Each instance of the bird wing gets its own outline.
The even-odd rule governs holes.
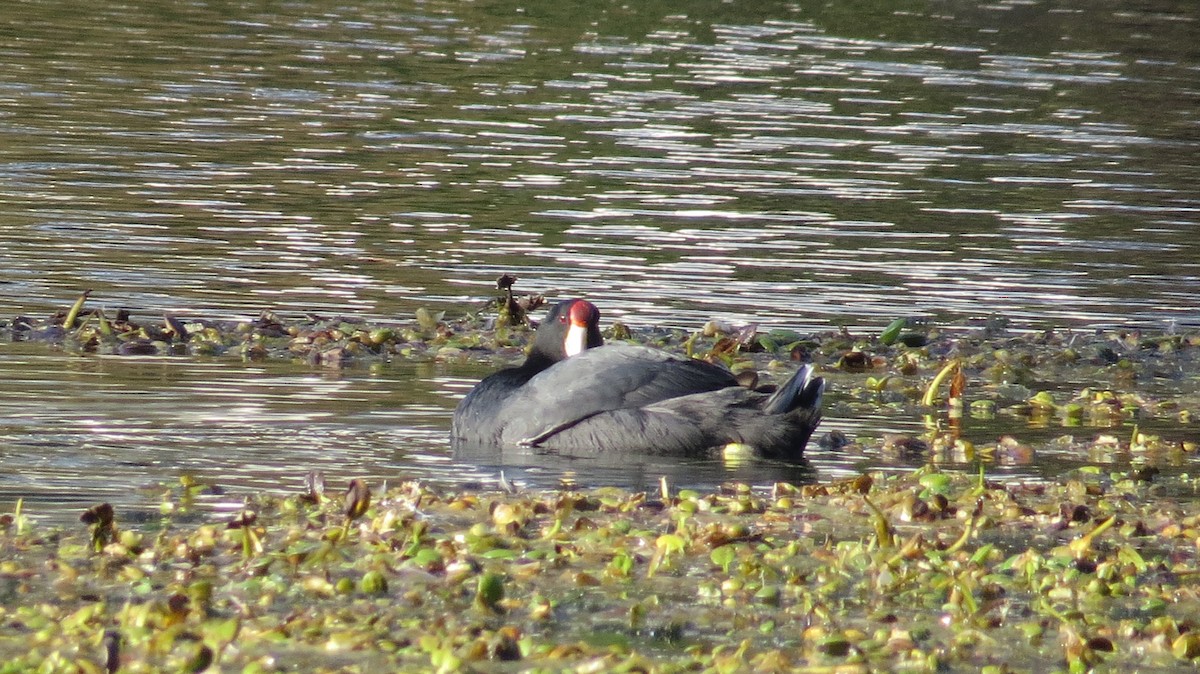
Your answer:
[[[653,348],[620,344],[613,344],[588,350],[558,363],[535,376],[507,401],[503,439],[506,443],[531,445],[539,443],[582,420],[607,411],[638,408],[677,397],[736,386],[735,378],[724,368],[701,361],[681,357]]]

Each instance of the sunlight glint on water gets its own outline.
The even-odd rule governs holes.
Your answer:
[[[1195,326],[1199,286],[1195,8],[1167,0],[1115,9],[1089,2],[933,5],[897,11],[894,3],[714,3],[563,6],[354,0],[333,6],[132,2],[79,7],[40,0],[21,0],[0,21],[12,39],[0,57],[0,319],[53,313],[90,287],[93,305],[138,314],[249,320],[265,309],[393,321],[424,307],[456,314],[477,309],[502,272],[520,275],[519,291],[559,296],[585,294],[610,318],[638,326],[696,329],[711,318],[798,330],[877,331],[901,314],[939,324],[1005,319],[1013,329]],[[44,508],[111,498],[152,513],[162,485],[189,473],[231,489],[210,498],[228,508],[246,488],[293,489],[315,468],[331,478],[494,480],[495,469],[452,462],[444,436],[455,397],[489,368],[402,364],[337,373],[304,365],[80,357],[4,343],[0,348],[0,506],[24,494]],[[721,468],[653,466],[632,477],[604,465],[581,470],[587,479],[638,484],[662,472],[703,485],[730,477]],[[918,419],[829,418],[828,426],[867,436],[919,430]],[[858,459],[819,457],[822,476],[852,472]],[[512,479],[553,485],[559,473],[536,465]]]

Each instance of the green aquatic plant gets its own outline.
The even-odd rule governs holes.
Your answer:
[[[609,330],[609,339],[632,341],[725,363],[750,387],[771,386],[795,368],[793,361],[813,362],[829,383],[831,404],[843,400],[867,415],[883,407],[889,414],[924,405],[926,414],[947,403],[938,414],[981,421],[1017,417],[1031,425],[1085,428],[1159,419],[1185,425],[1200,408],[1200,384],[1183,374],[1200,367],[1200,334],[1158,336],[1118,331],[1084,334],[1061,331],[1021,334],[945,326],[922,335],[923,344],[908,344],[901,333],[893,343],[858,337],[845,330],[805,335],[778,327],[761,333],[752,325],[733,327],[714,320],[699,331],[632,330],[619,324]],[[397,359],[441,361],[485,360],[501,366],[519,360],[532,333],[527,325],[509,326],[495,319],[496,302],[455,317],[450,311],[420,308],[410,316],[380,324],[339,316],[282,317],[270,311],[243,321],[182,320],[163,315],[135,318],[124,308],[111,321],[103,311],[84,311],[85,293],[75,305],[44,320],[22,317],[0,324],[0,338],[44,343],[78,353],[227,357],[253,361],[288,359],[320,368],[379,367]],[[1180,373],[1166,378],[1168,390],[1153,396],[1138,388],[1141,382],[1164,381],[1163,373]],[[515,299],[529,310],[536,304],[534,296]],[[972,387],[970,405],[963,398],[968,381]],[[72,313],[74,329],[62,327]],[[900,323],[894,322],[884,332],[889,336]],[[845,401],[862,393],[870,399]]]
[[[70,330],[77,327],[78,319],[85,303],[93,291],[89,289],[83,291],[80,296],[68,310],[62,322],[61,326],[66,330]]]
[[[939,398],[941,386],[948,381],[961,374],[961,362],[957,360],[952,360],[944,365],[943,367],[931,381],[926,388],[924,396],[922,397],[921,404],[926,407],[931,407],[935,406]],[[951,399],[958,398],[961,400],[961,396],[956,396],[953,389],[947,397]]]
[[[1197,658],[1194,624],[1200,601],[1193,587],[1200,534],[1200,504],[1156,498],[1161,488],[1184,489],[1191,479],[1084,470],[1043,485],[1004,484],[926,467],[909,475],[874,474],[817,485],[776,484],[768,492],[738,483],[715,490],[648,494],[610,489],[503,492],[450,491],[410,482],[386,491],[364,508],[361,488],[347,489],[347,500],[255,495],[233,529],[172,511],[140,530],[122,528],[97,552],[94,521],[76,531],[0,529],[0,657],[9,671],[102,671],[117,661],[121,671],[270,671],[297,666],[334,671],[501,669],[509,661],[526,670],[740,671],[748,667],[793,671],[980,670],[1006,663],[1019,671],[1041,666],[1168,669]],[[245,529],[252,529],[259,545],[247,554]],[[359,535],[342,535],[348,520]]]
[[[879,337],[879,342],[889,347],[896,342],[900,336],[902,330],[907,326],[908,322],[907,318],[900,318],[891,322],[881,333]]]

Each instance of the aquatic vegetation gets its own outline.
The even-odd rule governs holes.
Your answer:
[[[1200,657],[1200,595],[1194,582],[1200,548],[1200,501],[1160,498],[1163,491],[1197,493],[1197,479],[1081,470],[1048,484],[1008,484],[927,467],[903,477],[873,474],[830,484],[763,488],[732,483],[714,491],[551,490],[516,494],[445,490],[410,482],[372,498],[368,485],[355,480],[342,501],[320,495],[254,496],[231,519],[198,521],[186,515],[186,485],[171,490],[178,503],[157,523],[126,528],[110,507],[92,507],[77,530],[18,527],[13,515],[0,523],[0,671],[144,672],[171,671],[454,671],[477,667],[501,671],[944,671],[1085,670],[1096,666],[1166,671]]]
[[[1200,658],[1200,595],[1194,584],[1200,545],[1200,482],[1190,474],[1198,444],[1191,421],[1200,408],[1200,335],[1054,331],[1011,336],[1000,325],[935,327],[896,321],[877,337],[840,331],[811,335],[710,323],[697,332],[611,328],[608,339],[636,341],[723,363],[754,387],[776,384],[801,361],[814,363],[831,383],[829,417],[853,418],[884,407],[923,422],[924,432],[868,438],[832,429],[810,451],[876,453],[919,468],[902,476],[872,473],[841,482],[765,487],[734,484],[706,493],[663,487],[655,494],[610,489],[482,492],[408,483],[387,492],[354,479],[341,499],[329,497],[320,475],[310,475],[302,495],[250,495],[240,512],[218,516],[196,511],[192,497],[205,486],[186,479],[169,489],[157,523],[130,525],[107,503],[87,509],[74,529],[40,528],[20,504],[0,521],[0,672],[315,671],[710,671],[1004,671],[1053,668],[1072,672],[1098,667],[1169,671]],[[513,298],[510,280],[492,309],[456,318],[428,310],[383,326],[340,317],[282,317],[267,311],[252,321],[230,322],[88,310],[89,292],[54,317],[0,321],[0,339],[39,342],[71,354],[297,360],[323,369],[378,365],[397,359],[517,361],[531,333],[524,316],[541,298]],[[989,480],[986,466],[1027,463],[1044,450],[1123,470],[1088,466],[1036,483]],[[999,422],[1007,428],[992,441],[969,441],[964,428]],[[1021,430],[1056,428],[1051,439],[1030,443]],[[977,466],[981,472],[942,472],[942,463]]]
[[[935,326],[897,318],[879,335],[835,331],[808,335],[781,329],[759,332],[756,325],[732,326],[713,320],[696,331],[637,329],[618,323],[606,330],[606,340],[646,344],[726,365],[750,388],[777,386],[801,362],[812,362],[829,384],[826,418],[869,416],[879,410],[926,420],[928,432],[910,443],[893,437],[820,439],[821,446],[913,460],[969,462],[978,460],[1025,463],[1048,446],[999,437],[1019,428],[1068,430],[1048,448],[1085,456],[1120,453],[1171,464],[1195,452],[1197,439],[1189,424],[1200,409],[1200,334],[1147,334],[1137,331],[1050,331],[1013,335],[996,319],[979,325]],[[36,342],[73,354],[248,359],[285,359],[324,368],[380,367],[393,360],[488,361],[500,367],[520,360],[533,332],[525,314],[542,304],[542,297],[513,295],[514,276],[497,280],[501,295],[475,312],[450,317],[446,312],[417,309],[411,317],[379,325],[348,317],[280,316],[268,310],[250,321],[218,321],[172,316],[135,317],[124,308],[111,317],[102,309],[88,309],[92,294],[84,292],[72,306],[42,320],[23,316],[0,321],[0,340]],[[1114,429],[1133,424],[1154,430],[1141,441],[1111,443],[1106,435],[1078,436],[1082,428]],[[963,431],[973,425],[1007,423],[995,443],[975,448],[963,438]]]

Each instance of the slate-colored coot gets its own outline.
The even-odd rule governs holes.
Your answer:
[[[647,347],[622,344],[604,345],[599,330],[599,311],[589,302],[576,298],[557,304],[538,328],[529,354],[523,365],[502,370],[483,379],[456,407],[452,426],[452,441],[458,446],[524,447],[566,455],[591,455],[613,453],[650,455],[709,456],[734,443],[750,446],[760,456],[800,462],[807,441],[818,424],[824,383],[806,364],[772,395],[741,387],[731,373],[720,366]]]

